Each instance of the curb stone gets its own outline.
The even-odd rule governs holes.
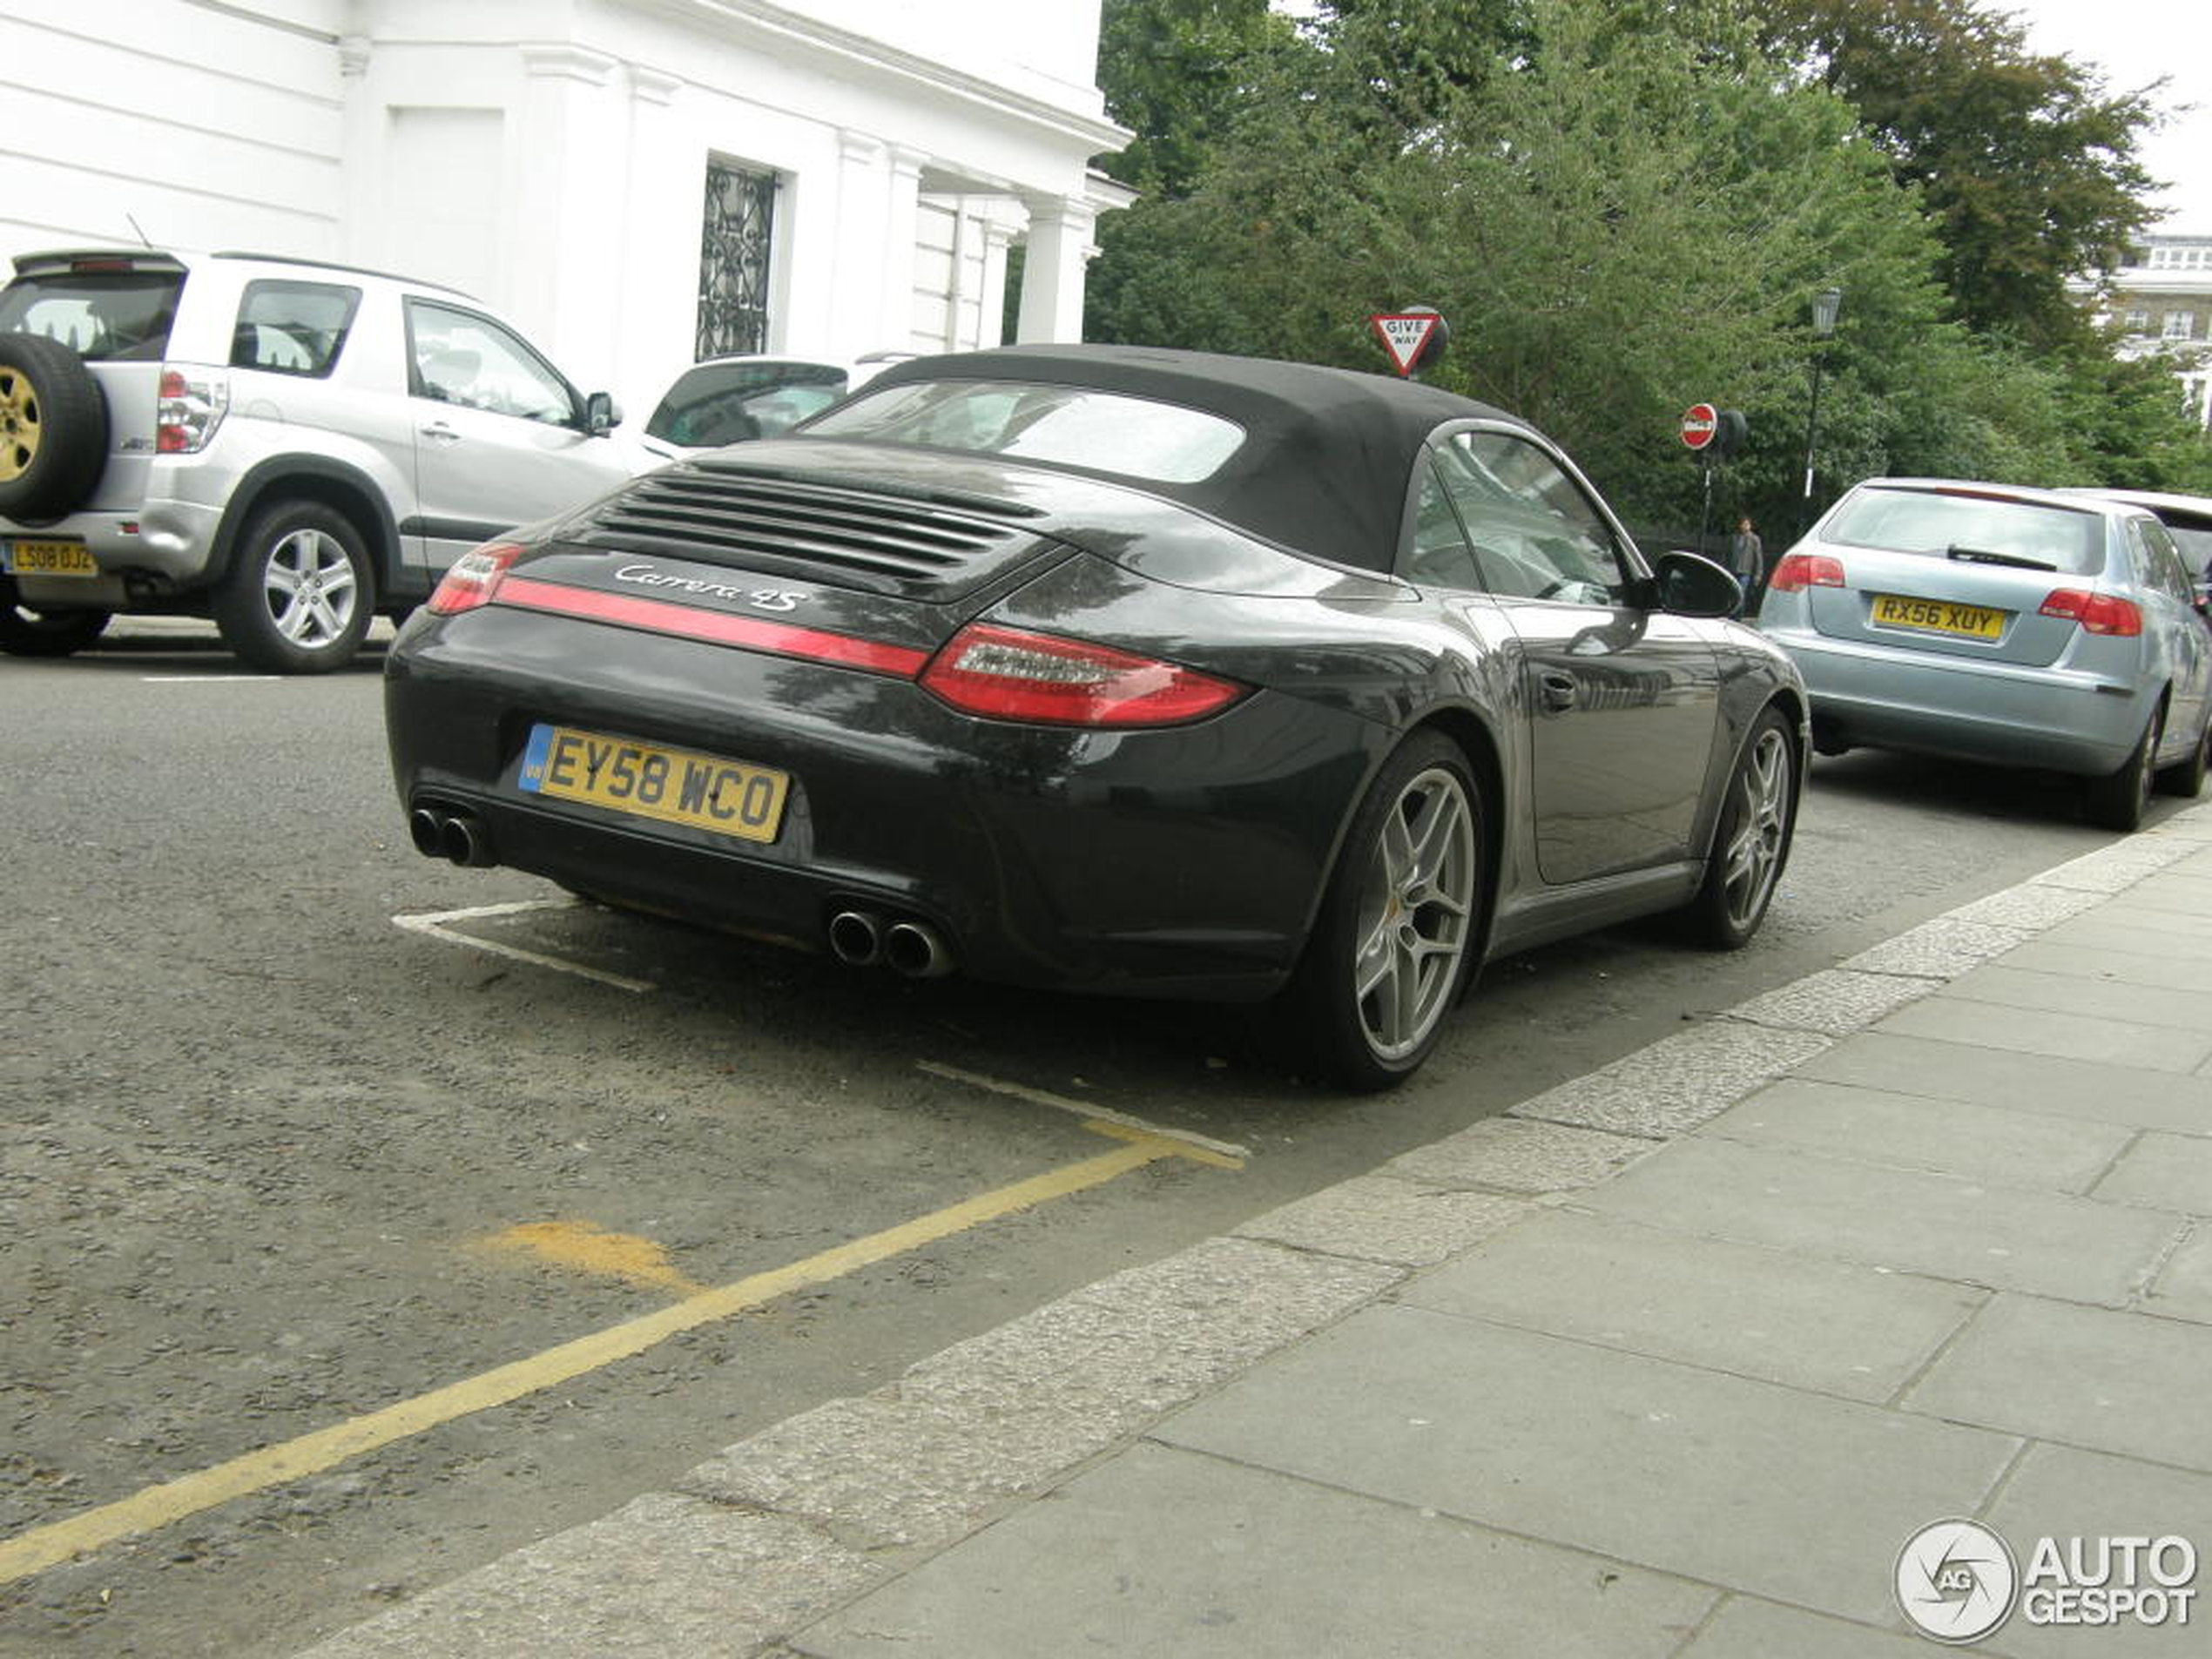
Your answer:
[[[2198,806],[2146,831],[1946,914],[1842,962],[1754,997],[1696,1027],[1358,1177],[1245,1222],[1231,1234],[1105,1279],[920,1362],[894,1384],[814,1408],[726,1448],[683,1477],[676,1492],[648,1494],[608,1516],[523,1548],[307,1649],[302,1659],[421,1659],[446,1653],[549,1659],[667,1652],[777,1659],[786,1639],[1131,1441],[1156,1420],[1286,1347],[1385,1298],[1414,1273],[1604,1181],[1887,1015],[2212,844],[2212,806]]]

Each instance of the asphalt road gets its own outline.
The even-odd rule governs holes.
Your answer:
[[[1425,1073],[1393,1096],[1349,1101],[1271,1064],[1264,1026],[1222,1011],[1050,999],[946,981],[918,984],[568,902],[408,930],[393,919],[563,897],[535,880],[422,860],[409,846],[384,767],[376,660],[322,680],[255,679],[191,631],[169,628],[61,664],[0,661],[0,831],[9,893],[0,1013],[0,1550],[162,1485],[537,1357],[561,1345],[873,1234],[893,1233],[881,1260],[472,1411],[426,1411],[419,1433],[207,1507],[164,1498],[176,1519],[0,1588],[0,1655],[273,1656],[671,1477],[718,1447],[829,1397],[868,1389],[925,1354],[1107,1273],[1177,1249],[1625,1054],[1693,1020],[2112,839],[2082,826],[2063,783],[1861,754],[1817,763],[1791,871],[1761,939],[1733,957],[1682,949],[1656,924],[1618,930],[1495,965]],[[898,1228],[1116,1149],[1069,1106],[1096,1106],[1249,1150],[1240,1170],[1174,1157],[903,1250]],[[536,954],[545,964],[456,941],[454,934]]]

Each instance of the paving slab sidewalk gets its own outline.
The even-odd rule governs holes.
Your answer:
[[[2212,1556],[2212,806],[2204,806],[1943,918],[1179,1256],[1116,1276],[922,1362],[894,1386],[819,1407],[723,1451],[666,1492],[507,1557],[310,1649],[313,1659],[442,1655],[900,1656],[1544,1656],[1905,1659],[1934,1650],[1898,1609],[1898,1551],[1917,1528],[1955,1516],[1984,1521],[2009,1539],[2177,1535]],[[2015,1617],[1972,1650],[2006,1656],[2212,1654],[2212,1607],[2189,1621],[2069,1629]]]

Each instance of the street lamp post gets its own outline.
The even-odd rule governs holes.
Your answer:
[[[1820,342],[1813,361],[1803,481],[1805,528],[1810,528],[1814,476],[1814,455],[1819,395],[1827,341],[1834,333],[1843,296],[1839,289],[1830,287],[1815,295],[1812,304],[1813,331]]]

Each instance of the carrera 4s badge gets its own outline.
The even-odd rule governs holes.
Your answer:
[[[806,590],[747,589],[682,577],[653,569],[651,565],[634,564],[623,567],[615,573],[617,581],[684,594],[721,598],[769,611],[789,612],[812,596]]]

